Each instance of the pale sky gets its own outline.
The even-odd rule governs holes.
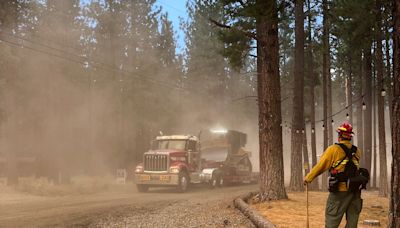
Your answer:
[[[175,37],[177,40],[177,53],[182,53],[185,44],[184,41],[184,33],[180,28],[180,18],[182,18],[186,20],[188,16],[186,9],[186,2],[189,1],[194,2],[191,0],[156,0],[155,6],[161,6],[163,12],[168,12],[169,18],[172,22],[175,33]],[[81,4],[86,4],[90,3],[90,0],[81,0]]]
[[[186,9],[186,2],[191,0],[157,0],[156,5],[161,6],[164,12],[168,12],[169,16],[169,18],[173,23],[173,27],[175,31],[177,40],[177,53],[182,53],[185,44],[184,41],[184,33],[180,28],[179,22],[180,23],[179,17],[180,18],[184,18],[182,19],[186,20],[188,16]]]

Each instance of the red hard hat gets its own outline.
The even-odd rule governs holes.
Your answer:
[[[348,122],[345,122],[337,128],[337,132],[340,134],[350,137],[354,134],[352,125]]]

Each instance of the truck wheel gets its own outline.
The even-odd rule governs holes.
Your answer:
[[[182,192],[180,193],[186,192],[189,184],[189,179],[187,174],[185,173],[181,173],[180,175],[179,173],[179,178],[178,189],[177,187],[178,192]]]
[[[224,186],[224,182],[223,177],[220,176],[218,180],[218,185],[219,187],[223,187]]]
[[[137,184],[137,188],[139,192],[147,192],[149,188],[149,186],[140,184]]]
[[[219,178],[215,175],[212,175],[212,177],[210,181],[209,182],[209,187],[212,189],[218,186],[219,182]]]

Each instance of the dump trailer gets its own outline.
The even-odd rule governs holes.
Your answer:
[[[204,139],[202,143],[202,150],[203,166],[204,168],[213,169],[213,171],[216,175],[211,184],[214,187],[225,185],[257,182],[259,178],[259,173],[253,172],[252,164],[250,160],[251,152],[245,150],[244,148],[247,142],[247,136],[245,133],[233,130],[214,130],[206,137]]]

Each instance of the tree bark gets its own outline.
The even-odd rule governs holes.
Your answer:
[[[257,0],[257,9],[260,9],[256,19],[257,39],[257,68],[258,90],[259,112],[259,132],[260,154],[260,198],[262,201],[269,200],[274,200],[287,198],[284,184],[282,130],[281,124],[282,120],[281,113],[281,105],[279,67],[279,62],[278,25],[278,21],[276,1],[261,0]]]
[[[315,123],[315,84],[316,76],[314,71],[313,52],[311,26],[312,17],[310,0],[308,2],[308,9],[309,13],[308,18],[308,25],[309,29],[308,34],[308,62],[307,60],[308,65],[307,70],[308,68],[308,75],[310,78],[310,111],[311,133],[311,149],[312,167],[313,167],[317,164],[316,147]],[[312,190],[317,190],[319,189],[319,185],[318,178],[317,178],[311,183],[310,188]]]
[[[380,182],[379,191],[379,196],[387,197],[388,193],[387,172],[387,161],[386,148],[385,127],[384,104],[384,97],[378,94],[377,99],[378,97],[378,124],[379,146],[380,172],[380,177],[379,184]],[[383,68],[382,47],[381,10],[381,0],[376,0],[376,19],[377,23],[376,40],[377,44],[376,48],[376,52],[377,80],[377,88],[378,88],[377,92],[380,93],[383,88]]]
[[[385,25],[385,38],[386,36],[385,43],[385,47],[386,67],[386,73],[387,81],[390,82],[388,86],[388,95],[389,115],[389,126],[392,126],[392,111],[393,93],[393,88],[392,83],[393,83],[391,66],[390,61],[390,46],[389,42],[390,38],[390,32],[388,31],[389,29],[387,25]]]
[[[301,133],[302,135],[303,140],[302,143],[303,161],[304,166],[303,168],[305,171],[305,176],[310,170],[308,149],[307,140],[307,133],[305,121],[304,122],[303,128]]]
[[[325,70],[326,76],[326,80],[327,80],[326,84],[327,88],[326,87],[327,93],[327,125],[325,125],[328,133],[328,145],[332,145],[333,143],[333,135],[334,121],[332,115],[332,87],[331,70],[330,49],[330,26],[331,26],[329,18],[329,8],[328,1],[326,1],[326,10],[324,14],[325,19],[324,20],[326,19],[326,25],[324,25],[324,30],[326,30],[323,35],[325,40],[324,51],[325,56],[326,54],[326,72]]]
[[[290,189],[293,191],[303,191],[302,161],[302,153],[303,135],[301,134],[304,124],[304,85],[304,14],[303,10],[304,0],[295,0],[295,45],[294,82],[292,123],[291,146],[291,170]]]
[[[395,0],[394,5],[394,24],[393,35],[394,45],[393,64],[394,64],[393,68],[394,78],[393,76],[394,87],[393,91],[392,112],[392,153],[393,160],[392,165],[391,190],[390,204],[389,223],[389,228],[395,228],[400,227],[400,160],[400,61],[400,0]]]
[[[348,74],[346,80],[346,102],[347,112],[348,118],[350,123],[353,124],[353,99],[352,92],[353,94],[352,87],[352,79],[353,75],[352,62],[352,58],[350,54],[349,56],[349,65]]]
[[[330,69],[330,54],[328,54],[326,70],[327,74],[327,105],[328,103],[327,110],[327,122],[328,140],[328,145],[332,145],[334,141],[333,137],[334,123],[335,125],[334,120],[332,116],[332,83]]]
[[[372,109],[373,111],[372,104],[372,70],[371,63],[372,65],[371,50],[371,43],[369,43],[367,48],[364,51],[365,55],[364,66],[365,67],[364,72],[365,79],[363,80],[365,83],[365,88],[364,97],[366,106],[366,110],[364,112],[364,148],[363,152],[364,162],[363,167],[371,171],[372,149]],[[369,187],[371,184],[369,181]]]
[[[373,168],[373,186],[372,186],[375,190],[377,187],[377,149],[376,151],[377,145],[377,137],[376,130],[377,132],[376,119],[377,119],[376,112],[376,89],[374,89],[372,92],[372,96],[373,100],[372,104],[373,118],[373,161],[374,159]],[[377,87],[376,86],[376,84],[375,75],[374,76],[373,79],[373,88]],[[374,75],[375,74],[375,70],[374,68]]]
[[[323,134],[323,151],[328,147],[328,132],[330,128],[328,128],[328,100],[327,81],[330,73],[329,70],[329,57],[330,59],[329,52],[330,54],[329,47],[329,32],[328,25],[329,27],[328,20],[328,11],[327,0],[323,0],[323,56],[322,76],[323,80]],[[327,192],[327,172],[324,172],[322,176],[322,190]]]
[[[363,95],[363,77],[364,79],[363,72],[363,61],[361,52],[359,52],[357,58],[359,58],[359,65],[358,78],[357,96],[358,100],[356,104],[357,109],[356,116],[356,133],[355,131],[357,142],[357,147],[361,149],[362,152],[363,150],[363,141],[364,143],[363,137],[364,139],[363,130],[363,106],[364,98],[360,99]],[[363,158],[361,158],[362,160],[363,162]]]

